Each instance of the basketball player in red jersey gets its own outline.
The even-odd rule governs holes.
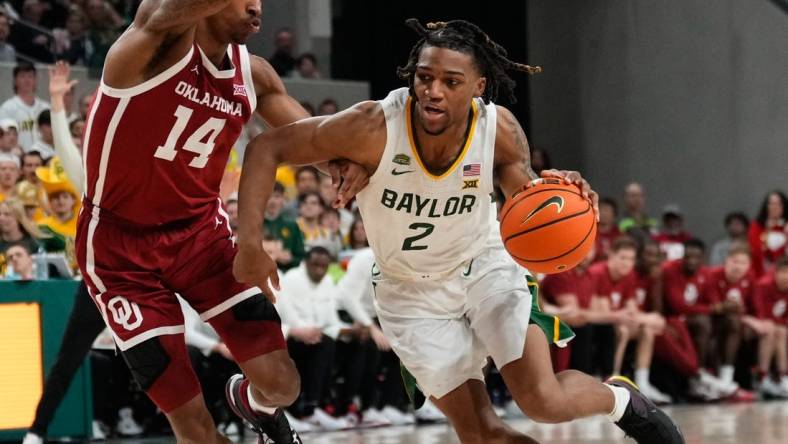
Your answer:
[[[86,171],[86,195],[78,226],[77,258],[88,287],[137,382],[166,414],[180,443],[216,443],[229,441],[218,433],[207,410],[185,349],[183,317],[174,293],[182,295],[221,336],[248,379],[238,376],[227,383],[231,407],[272,443],[301,443],[279,407],[291,404],[299,394],[299,375],[288,355],[275,308],[259,288],[237,282],[231,273],[235,250],[227,215],[220,205],[219,186],[228,155],[244,124],[256,110],[271,126],[284,125],[308,116],[296,101],[288,96],[280,79],[265,60],[249,55],[243,42],[260,28],[261,0],[143,0],[132,24],[113,45],[107,56],[102,80],[86,125],[84,155]],[[339,205],[366,181],[367,173],[347,165],[348,179],[340,191]]]

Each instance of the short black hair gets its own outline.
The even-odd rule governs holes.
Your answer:
[[[302,54],[297,58],[296,63],[298,65],[300,65],[303,60],[310,60],[313,64],[313,65],[317,66],[317,61],[316,56],[312,53],[307,52]]]
[[[611,252],[617,252],[621,250],[628,249],[635,251],[637,253],[639,250],[639,245],[637,241],[631,237],[625,235],[619,237],[615,239],[611,246]]]
[[[37,123],[39,126],[46,125],[51,126],[51,117],[50,110],[46,109],[40,113],[37,119]]]
[[[31,72],[35,73],[37,68],[31,63],[26,61],[22,61],[17,63],[17,64],[13,69],[13,77],[16,78],[18,74],[26,72]]]
[[[308,250],[305,256],[305,261],[311,260],[314,256],[319,255],[324,255],[331,259],[333,257],[331,253],[325,248],[321,246],[314,246]]]
[[[726,227],[735,220],[742,222],[746,226],[748,226],[750,222],[748,216],[743,212],[731,212],[725,216],[724,223]]]
[[[697,238],[693,238],[689,239],[683,243],[685,249],[692,247],[700,249],[700,250],[705,252],[706,248],[705,244],[701,239]]]
[[[315,191],[307,191],[300,194],[299,194],[297,198],[299,206],[305,203],[305,202],[309,197],[313,196],[317,197],[322,207],[323,206],[324,206],[323,200],[319,192]]]
[[[25,157],[30,156],[36,156],[40,158],[43,163],[44,159],[43,156],[41,152],[37,150],[29,150],[31,151],[23,152],[21,158],[23,161]]]
[[[541,68],[513,62],[507,58],[507,51],[493,40],[475,24],[464,20],[453,20],[446,22],[427,23],[425,28],[415,17],[405,21],[406,25],[417,32],[421,38],[412,48],[406,66],[398,68],[397,73],[400,78],[408,81],[411,96],[415,97],[413,86],[416,69],[421,50],[425,47],[445,48],[470,55],[473,59],[481,76],[486,78],[487,82],[485,90],[482,96],[485,104],[496,100],[500,96],[512,103],[517,102],[514,93],[515,81],[506,73],[510,71],[519,71],[531,74],[541,72]]]
[[[598,204],[599,206],[604,205],[608,205],[613,208],[614,215],[618,215],[618,205],[615,199],[608,197],[603,197],[599,199],[599,203]]]
[[[281,182],[277,181],[276,181],[273,188],[273,193],[284,194],[285,192],[285,188],[283,184]]]

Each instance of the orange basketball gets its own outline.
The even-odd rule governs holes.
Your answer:
[[[505,247],[516,262],[534,272],[549,274],[568,270],[580,263],[594,245],[597,225],[592,205],[588,199],[584,198],[577,186],[565,184],[561,179],[540,179],[535,181],[535,185],[507,201],[501,211],[500,231]]]

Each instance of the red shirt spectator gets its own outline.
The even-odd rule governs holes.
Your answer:
[[[788,244],[788,227],[786,209],[788,205],[788,197],[780,191],[773,191],[767,195],[761,205],[758,216],[750,225],[748,235],[753,263],[753,268],[757,276],[761,276],[781,257],[785,255]]]
[[[609,198],[602,198],[599,202],[599,220],[597,230],[597,236],[595,242],[595,248],[596,254],[594,258],[594,262],[601,261],[606,259],[614,241],[622,235],[616,222],[617,208],[615,201]]]
[[[752,299],[756,316],[762,319],[767,319],[783,325],[788,324],[788,265],[782,267],[782,276],[778,276],[779,272],[762,277],[756,284]]]
[[[682,258],[684,254],[684,243],[693,238],[688,232],[684,230],[684,220],[679,208],[674,205],[668,205],[663,211],[663,227],[661,231],[652,238],[658,243],[660,249],[668,260],[673,260]]]
[[[570,294],[575,296],[578,306],[585,309],[589,308],[591,299],[593,294],[593,282],[588,270],[583,270],[579,267],[562,273],[547,275],[541,286],[545,300],[551,304],[560,305],[557,299],[560,296]]]
[[[706,301],[713,304],[726,302],[726,301],[740,305],[746,312],[753,313],[752,298],[752,293],[754,285],[752,274],[745,272],[741,277],[728,271],[726,274],[726,266],[715,267],[710,268],[707,275],[708,279],[707,285],[704,288],[701,298]]]
[[[614,280],[606,262],[593,264],[589,269],[590,274],[595,296],[606,298],[610,301],[612,311],[622,309],[626,301],[634,297],[636,286],[636,279],[634,271],[629,273],[618,280]]]
[[[699,314],[709,314],[712,310],[712,303],[701,298],[703,289],[706,283],[706,274],[704,269],[700,267],[694,269],[687,266],[686,259],[665,262],[662,269],[663,288],[665,299],[665,311],[667,316]]]

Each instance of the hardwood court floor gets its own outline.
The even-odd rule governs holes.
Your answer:
[[[673,407],[666,409],[682,427],[688,444],[788,444],[788,401],[750,404],[735,404],[704,406],[697,405]],[[311,433],[301,436],[306,444],[453,444],[459,443],[452,431],[446,424],[414,427],[395,427],[327,433]],[[526,419],[507,420],[512,426],[545,444],[605,444],[634,443],[629,439],[625,439],[622,432],[604,418],[593,418],[560,425],[540,425]],[[109,441],[114,444],[172,444],[176,440],[167,438],[157,439]],[[246,439],[243,444],[256,443],[254,439]]]

